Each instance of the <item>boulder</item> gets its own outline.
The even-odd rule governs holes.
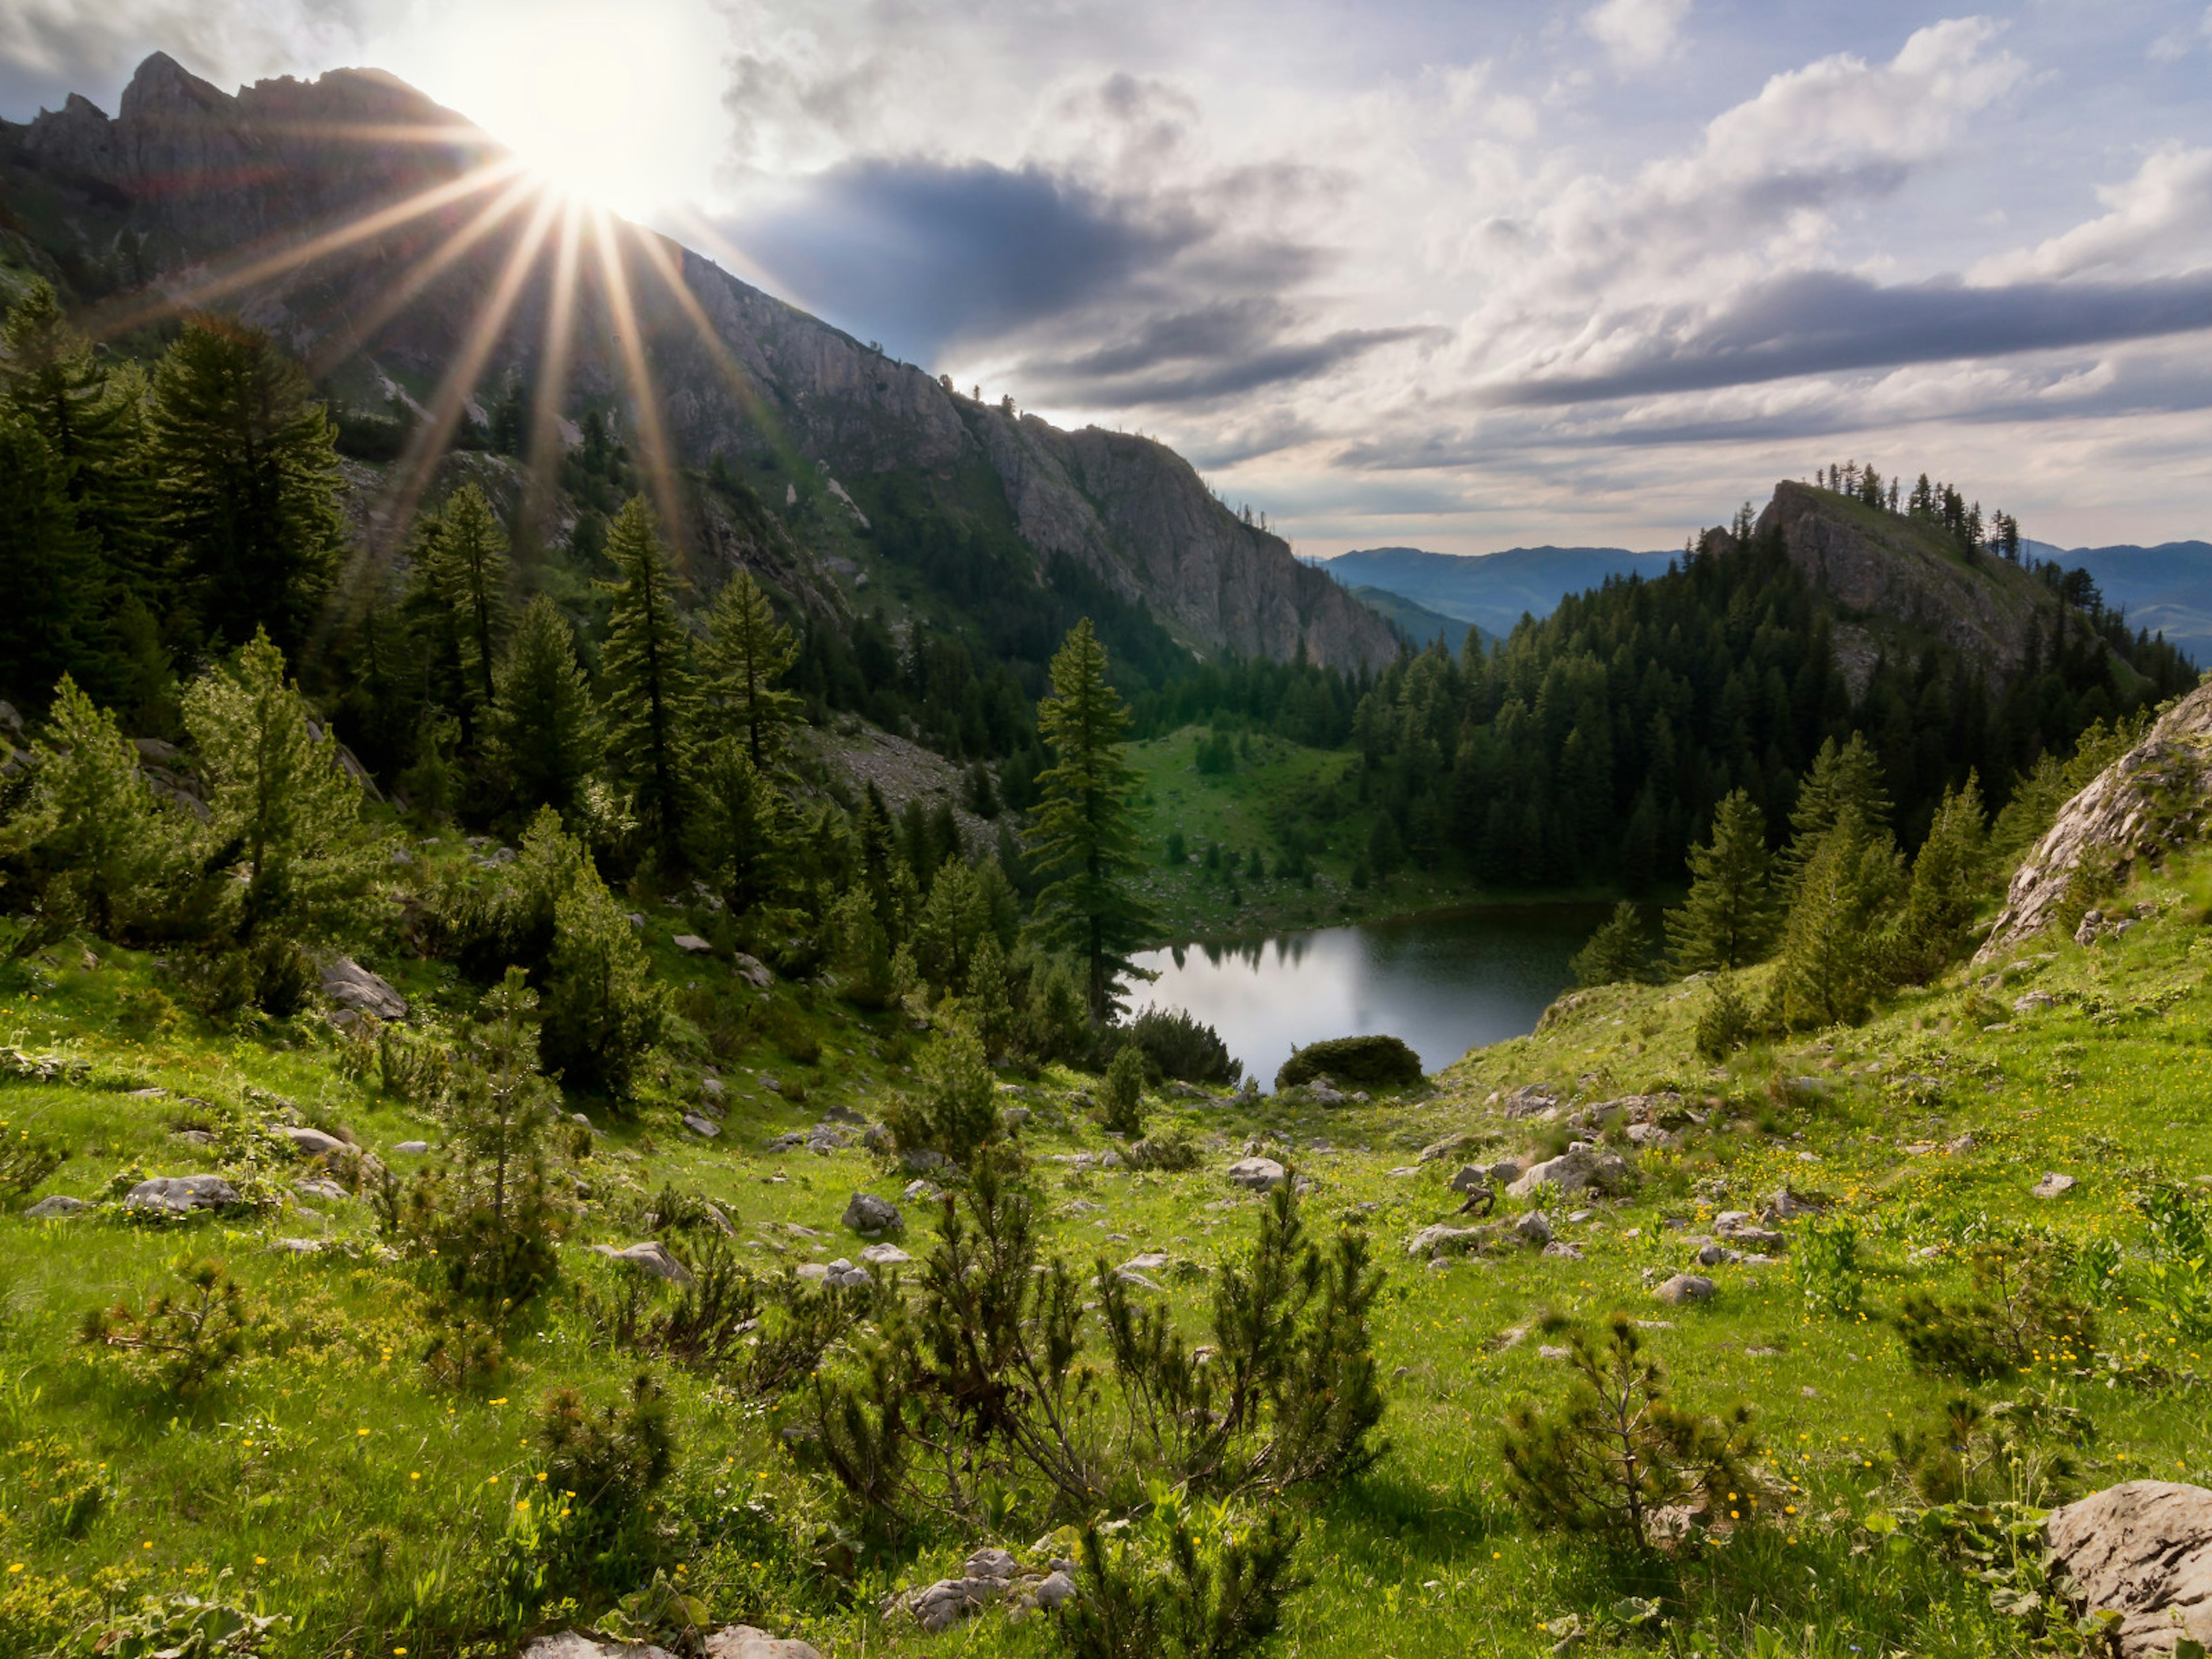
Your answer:
[[[523,1650],[519,1659],[676,1659],[667,1650],[653,1644],[602,1640],[574,1630],[537,1638]]]
[[[730,1626],[706,1638],[704,1644],[707,1659],[823,1659],[813,1645],[796,1638],[777,1638],[750,1626]]]
[[[1425,1164],[1437,1161],[1471,1148],[1480,1144],[1481,1137],[1474,1132],[1463,1132],[1440,1139],[1424,1148],[1419,1155],[1419,1163]]]
[[[1057,1609],[1076,1595],[1076,1588],[1070,1576],[1065,1571],[1055,1570],[1039,1583],[1033,1594],[1038,1606],[1048,1610]]]
[[[641,1269],[669,1282],[689,1285],[693,1279],[688,1269],[658,1241],[647,1241],[620,1249],[605,1243],[588,1247],[594,1252]]]
[[[1699,1275],[1678,1273],[1658,1285],[1654,1293],[1658,1299],[1674,1305],[1708,1300],[1715,1294],[1716,1286],[1711,1279]]]
[[[1005,1582],[1019,1575],[1021,1565],[1012,1553],[1001,1548],[986,1547],[974,1551],[963,1565],[963,1571],[969,1577],[991,1578]]]
[[[872,1284],[872,1277],[866,1268],[842,1257],[824,1265],[822,1280],[831,1289],[859,1288]],[[805,1269],[801,1268],[801,1274],[805,1277]]]
[[[1540,1249],[1553,1242],[1553,1229],[1547,1214],[1540,1209],[1525,1213],[1512,1224],[1512,1231],[1523,1243]]]
[[[2061,1590],[2081,1614],[2107,1608],[2120,1615],[2114,1650],[2126,1659],[2172,1655],[2180,1638],[2212,1646],[2212,1491],[2190,1485],[2140,1480],[2109,1488],[2054,1511],[2045,1525],[2051,1567]]]
[[[1488,1174],[1491,1180],[1509,1187],[1526,1172],[1528,1161],[1519,1158],[1505,1158],[1489,1167]]]
[[[676,948],[687,953],[697,954],[711,952],[713,947],[708,941],[696,934],[685,933],[675,936],[672,942]]]
[[[381,1020],[405,1020],[410,1011],[407,1000],[387,981],[348,957],[338,957],[320,969],[321,989],[325,998],[340,1010],[356,1014],[368,1013]]]
[[[398,1142],[391,1149],[397,1153],[413,1155],[426,1154],[429,1150],[428,1142],[419,1139]]]
[[[1632,1144],[1642,1150],[1656,1150],[1670,1148],[1679,1144],[1679,1137],[1656,1123],[1638,1121],[1628,1124],[1625,1131],[1626,1136]]]
[[[319,1202],[340,1202],[350,1196],[343,1188],[331,1182],[324,1180],[311,1180],[294,1183],[293,1189],[297,1197]]]
[[[2031,1195],[2040,1200],[2055,1200],[2063,1197],[2079,1184],[2075,1177],[2057,1172],[2046,1172],[2031,1189]]]
[[[307,1127],[276,1127],[271,1133],[289,1141],[297,1149],[307,1155],[319,1157],[348,1149],[348,1143],[325,1131]]]
[[[896,1244],[878,1243],[865,1247],[860,1253],[860,1261],[868,1266],[884,1267],[908,1265],[915,1258]]]
[[[1541,1254],[1546,1256],[1575,1260],[1579,1261],[1584,1259],[1584,1253],[1581,1245],[1572,1243],[1555,1240],[1544,1245]]]
[[[720,1126],[701,1114],[687,1111],[681,1115],[682,1127],[696,1137],[710,1139],[718,1137],[720,1133]]]
[[[1447,1182],[1449,1189],[1465,1194],[1480,1189],[1487,1189],[1492,1173],[1480,1165],[1465,1165]]]
[[[842,1218],[843,1225],[857,1233],[868,1234],[897,1231],[902,1230],[902,1216],[897,1206],[887,1200],[863,1192],[855,1192],[852,1195]]]
[[[125,1200],[125,1209],[153,1209],[179,1214],[237,1205],[242,1201],[237,1191],[222,1177],[210,1174],[174,1177],[154,1177],[139,1182],[131,1189]]]
[[[1127,1273],[1145,1273],[1160,1272],[1167,1267],[1170,1259],[1167,1254],[1161,1252],[1145,1252],[1133,1257],[1121,1266],[1121,1271]]]
[[[732,964],[736,974],[756,989],[766,991],[773,980],[770,970],[757,958],[744,952],[738,952],[732,955]]]
[[[87,1200],[64,1194],[52,1194],[32,1206],[24,1212],[27,1218],[41,1219],[69,1217],[93,1208],[93,1205]]]
[[[1765,1197],[1759,1206],[1760,1213],[1767,1219],[1777,1221],[1793,1219],[1820,1213],[1823,1206],[1800,1195],[1785,1187]]]
[[[1556,1088],[1546,1084],[1528,1084],[1519,1086],[1504,1096],[1499,1103],[1503,1114],[1510,1119],[1534,1116],[1556,1107],[1559,1101],[1559,1093]]]
[[[1494,1225],[1464,1228],[1439,1224],[1422,1229],[1407,1243],[1407,1256],[1418,1260],[1474,1252],[1495,1241],[1501,1231]]]
[[[1274,1160],[1259,1156],[1243,1159],[1230,1167],[1226,1173],[1231,1182],[1253,1190],[1266,1191],[1280,1183],[1286,1176],[1285,1167]]]
[[[1592,1188],[1613,1194],[1626,1189],[1632,1177],[1627,1162],[1617,1153],[1583,1143],[1575,1143],[1561,1156],[1530,1166],[1509,1188],[1510,1195],[1526,1198],[1547,1183],[1569,1195]]]
[[[908,1593],[901,1601],[927,1633],[939,1634],[1006,1594],[1006,1581],[994,1578],[969,1577],[939,1581],[925,1588]]]

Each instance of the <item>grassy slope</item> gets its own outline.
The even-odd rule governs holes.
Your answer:
[[[1495,1423],[1512,1401],[1559,1389],[1559,1367],[1497,1336],[1547,1309],[1584,1318],[1624,1305],[1672,1322],[1650,1335],[1691,1405],[1753,1400],[1776,1468],[1802,1487],[1799,1516],[1727,1545],[1695,1574],[1697,1625],[1681,1651],[1747,1652],[1752,1624],[1788,1634],[1788,1653],[2021,1651],[1976,1584],[1921,1552],[1869,1543],[1854,1520],[1898,1498],[1881,1447],[1891,1427],[1928,1414],[1952,1389],[1909,1370],[1887,1326],[1804,1319],[1787,1267],[1714,1269],[1722,1291],[1709,1306],[1671,1311],[1650,1302],[1644,1276],[1687,1262],[1668,1227],[1794,1182],[1832,1193],[1874,1233],[1871,1304],[1884,1307],[1911,1285],[1960,1287],[1950,1240],[1979,1212],[2133,1237],[2124,1194],[2148,1167],[2194,1175],[2212,1114],[2203,934],[2181,904],[2123,939],[2014,970],[2001,996],[2040,988],[2060,1002],[1993,1033],[1961,982],[1910,996],[1865,1027],[1710,1071],[1687,1056],[1694,990],[1620,987],[1592,994],[1541,1035],[1475,1053],[1419,1102],[1333,1112],[1278,1102],[1176,1109],[1215,1149],[1202,1170],[1182,1176],[1044,1173],[1058,1245],[1079,1261],[1155,1247],[1194,1264],[1167,1292],[1194,1324],[1206,1304],[1206,1263],[1248,1233],[1253,1203],[1218,1174],[1249,1137],[1278,1140],[1318,1180],[1315,1213],[1364,1218],[1392,1273],[1378,1322],[1391,1450],[1370,1477],[1322,1498],[1285,1651],[1304,1656],[1548,1651],[1541,1622],[1659,1583],[1578,1544],[1529,1533],[1500,1499]],[[0,1358],[0,1552],[24,1570],[0,1595],[0,1650],[24,1651],[32,1604],[106,1576],[111,1591],[202,1587],[219,1571],[304,1626],[280,1650],[450,1651],[437,1622],[468,1603],[489,1547],[536,1496],[527,1408],[557,1382],[609,1398],[630,1366],[586,1346],[560,1291],[516,1332],[505,1373],[458,1393],[427,1382],[413,1270],[377,1261],[365,1206],[150,1229],[93,1216],[51,1224],[9,1220]],[[91,1061],[84,1085],[0,1085],[0,1116],[69,1141],[77,1156],[44,1190],[90,1193],[114,1170],[182,1174],[217,1162],[170,1128],[229,1115],[292,1116],[246,1091],[272,1091],[379,1150],[438,1132],[430,1120],[340,1074],[320,1022],[283,1023],[247,1036],[161,1023],[152,962],[119,951],[88,969],[72,945],[0,984],[0,1039]],[[903,1073],[877,1057],[894,1032],[775,993],[828,1046],[812,1067],[757,1045],[726,1066],[732,1113],[720,1141],[689,1140],[672,1121],[696,1073],[678,1056],[631,1123],[611,1122],[584,1170],[600,1197],[563,1254],[568,1275],[605,1283],[606,1266],[580,1246],[641,1236],[614,1214],[672,1180],[724,1203],[756,1258],[824,1259],[856,1249],[836,1220],[854,1189],[893,1194],[901,1182],[860,1154],[766,1156],[763,1139],[840,1100],[873,1110]],[[1733,1129],[1643,1160],[1641,1194],[1562,1231],[1585,1244],[1584,1261],[1525,1255],[1436,1271],[1405,1257],[1406,1237],[1451,1210],[1448,1159],[1394,1176],[1427,1140],[1469,1127],[1516,1152],[1545,1131],[1499,1120],[1484,1101],[1498,1086],[1579,1079],[1591,1097],[1668,1083],[1729,1100]],[[717,1614],[800,1632],[838,1651],[1044,1652],[1042,1632],[996,1618],[937,1641],[811,1590],[802,1563],[829,1510],[776,1452],[773,1423],[701,1381],[671,1374],[690,1511],[726,1506],[726,1543],[685,1563]],[[182,1410],[131,1389],[71,1340],[87,1308],[156,1290],[176,1261],[213,1252],[300,1327],[288,1351],[252,1358],[201,1406]],[[2053,1378],[2103,1431],[2083,1460],[2092,1486],[2142,1473],[2204,1480],[2212,1471],[2203,1393],[2102,1387],[2096,1374]],[[2105,1311],[2106,1349],[2202,1371],[2199,1355],[2124,1307]],[[80,1539],[48,1521],[57,1485],[87,1478],[111,1493]],[[678,986],[728,974],[672,948],[678,917],[649,920],[657,956]],[[944,1538],[882,1583],[936,1576],[978,1539]],[[1825,1104],[1775,1104],[1767,1078],[1828,1077]],[[1882,1079],[1907,1072],[1942,1079],[1940,1104],[1899,1104]],[[2068,1201],[2038,1206],[2026,1189],[2047,1168],[2082,1177]],[[1046,1119],[1077,1079],[1054,1073],[1025,1091]],[[1082,1127],[1040,1132],[1039,1152],[1104,1144]],[[352,1246],[304,1259],[268,1247],[301,1235]],[[1969,1133],[1971,1152],[1912,1157],[1899,1146]],[[810,1091],[804,1110],[761,1090],[753,1069]]]
[[[1129,759],[1140,775],[1144,838],[1154,862],[1145,879],[1145,895],[1159,916],[1162,941],[1245,935],[1276,928],[1327,926],[1466,904],[1602,896],[1585,892],[1493,893],[1471,878],[1459,854],[1449,852],[1427,868],[1411,862],[1390,878],[1358,891],[1351,884],[1353,864],[1366,843],[1378,808],[1357,803],[1357,757],[1347,751],[1316,750],[1273,738],[1251,738],[1251,757],[1224,775],[1201,776],[1193,757],[1206,729],[1194,726],[1128,746]],[[1327,838],[1312,860],[1316,872],[1312,886],[1273,875],[1281,848],[1279,826],[1292,817]],[[1255,848],[1265,853],[1271,874],[1263,881],[1210,876],[1197,861],[1210,842],[1247,859]],[[1178,872],[1165,866],[1165,836],[1178,827],[1185,835],[1187,866]],[[1316,816],[1312,803],[1330,801]]]

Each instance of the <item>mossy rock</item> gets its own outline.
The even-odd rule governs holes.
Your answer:
[[[1295,1050],[1275,1074],[1277,1090],[1297,1086],[1324,1074],[1338,1084],[1380,1088],[1407,1087],[1419,1084],[1424,1075],[1419,1056],[1401,1040],[1385,1034],[1323,1041]]]

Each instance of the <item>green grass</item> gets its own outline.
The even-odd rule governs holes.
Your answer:
[[[1376,1322],[1390,1450],[1367,1477],[1299,1500],[1312,1586],[1291,1605],[1282,1652],[1306,1656],[1549,1653],[1562,1615],[1590,1620],[1630,1593],[1673,1597],[1665,1646],[1680,1654],[2023,1653],[2029,1644],[1954,1561],[1861,1523],[1909,1502],[1887,1449],[1892,1429],[1928,1420],[1958,1385],[1913,1370],[1883,1313],[1914,1286],[1960,1291],[1960,1239],[1978,1217],[2045,1223],[2072,1238],[2139,1239],[2128,1194],[2150,1178],[2212,1173],[2212,1012],[2201,891],[2174,879],[2130,892],[2169,907],[2120,939],[2025,951],[2001,988],[1977,993],[1970,970],[1902,998],[1869,1023],[1706,1066],[1688,1049],[1698,987],[1616,987],[1585,994],[1536,1036],[1474,1053],[1418,1097],[1334,1111],[1285,1102],[1154,1104],[1210,1148],[1188,1175],[1040,1171],[1054,1246],[1081,1264],[1162,1249],[1179,1261],[1164,1292],[1194,1330],[1204,1318],[1212,1262],[1249,1236],[1256,1204],[1218,1174],[1250,1139],[1286,1147],[1316,1182],[1312,1213],[1365,1224],[1390,1275]],[[228,1571],[228,1595],[288,1617],[274,1653],[501,1652],[499,1583],[544,1514],[531,1413],[550,1387],[614,1399],[633,1364],[589,1346],[570,1286],[613,1282],[588,1243],[634,1243],[652,1194],[669,1182],[722,1203],[762,1264],[856,1254],[837,1217],[854,1189],[896,1197],[904,1180],[862,1152],[766,1154],[765,1139],[842,1103],[875,1115],[908,1079],[908,1032],[781,983],[772,994],[823,1047],[812,1066],[751,1036],[716,1060],[730,1092],[724,1136],[700,1143],[677,1127],[708,1052],[702,1029],[680,1022],[627,1118],[581,1101],[602,1132],[579,1170],[593,1195],[562,1251],[564,1282],[510,1325],[505,1369],[459,1389],[439,1385],[422,1364],[432,1298],[422,1267],[386,1259],[357,1200],[154,1227],[101,1214],[46,1224],[9,1218],[0,1310],[0,1654],[40,1652],[149,1592],[203,1591]],[[116,1173],[236,1169],[172,1130],[210,1121],[340,1123],[398,1168],[398,1141],[439,1136],[434,1120],[341,1070],[338,1039],[313,1017],[236,1031],[202,1024],[149,955],[69,944],[0,979],[0,1042],[88,1063],[76,1084],[0,1083],[0,1118],[65,1141],[74,1157],[41,1190],[93,1195]],[[1668,1323],[1647,1334],[1689,1406],[1753,1402],[1771,1470],[1798,1510],[1688,1559],[1641,1564],[1529,1528],[1502,1498],[1497,1424],[1516,1401],[1558,1395],[1564,1368],[1500,1334],[1547,1313],[1591,1322],[1618,1308]],[[902,1554],[865,1558],[854,1584],[820,1572],[836,1506],[781,1450],[779,1418],[707,1380],[667,1371],[680,1463],[662,1498],[660,1554],[726,1619],[804,1635],[827,1650],[1043,1654],[1048,1632],[992,1613],[937,1639],[874,1611],[884,1590],[939,1576],[984,1541],[1026,1549],[1044,1522],[1012,1516],[999,1540],[925,1528]],[[1559,1230],[1587,1251],[1580,1261],[1525,1253],[1437,1270],[1406,1256],[1405,1240],[1454,1209],[1453,1158],[1414,1165],[1416,1149],[1449,1133],[1474,1133],[1495,1155],[1542,1150],[1559,1128],[1500,1116],[1492,1092],[1535,1080],[1595,1099],[1665,1085],[1723,1103],[1729,1127],[1638,1158],[1638,1191]],[[2138,1475],[2212,1479],[2203,1352],[2123,1296],[2102,1310],[2100,1351],[2026,1379],[2090,1413],[2098,1437],[2076,1455],[2085,1488]],[[1674,1310],[1652,1301],[1646,1279],[1689,1265],[1682,1234],[1788,1182],[1828,1194],[1868,1237],[1868,1319],[1808,1317],[1788,1265],[1717,1267],[1712,1303]],[[75,1339],[88,1308],[145,1300],[186,1261],[216,1255],[266,1307],[280,1334],[197,1401],[169,1400]],[[1084,1080],[1057,1071],[1020,1082],[1040,1154],[1109,1144],[1066,1104]],[[1217,799],[1184,776],[1183,804],[1224,830],[1321,762],[1287,755]],[[732,991],[729,968],[673,951],[684,916],[653,910],[647,930],[665,972],[696,1006]],[[451,1018],[469,994],[416,963],[406,988]],[[53,1498],[91,1486],[103,1496],[74,1536]],[[604,1613],[615,1585],[539,1613],[553,1623]],[[2027,1196],[2045,1169],[2082,1181],[2056,1205]],[[806,1089],[804,1107],[765,1090],[757,1073]],[[909,1205],[908,1249],[927,1248],[928,1220]],[[2011,1000],[2037,988],[2057,1002],[2014,1017]],[[270,1248],[298,1236],[326,1241],[312,1257]],[[1972,1136],[1957,1154],[1900,1150]]]

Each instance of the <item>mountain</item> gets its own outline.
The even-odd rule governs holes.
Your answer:
[[[1386,588],[1359,585],[1350,589],[1354,598],[1389,621],[1417,647],[1425,647],[1440,638],[1448,650],[1457,654],[1470,630],[1486,643],[1496,636],[1474,623],[1438,612]]]
[[[885,603],[894,621],[972,621],[1028,590],[1148,605],[1183,649],[1358,667],[1389,660],[1397,644],[1388,623],[1216,499],[1185,459],[1159,442],[1091,427],[1073,432],[974,398],[740,281],[665,238],[566,205],[536,188],[483,132],[386,74],[352,69],[222,92],[158,52],[141,64],[112,118],[81,95],[22,125],[0,123],[0,283],[44,274],[111,341],[149,349],[177,310],[230,311],[280,339],[338,398],[399,416],[410,449],[361,481],[375,502],[359,514],[368,544],[395,545],[437,450],[477,430],[502,393],[535,406],[538,434],[556,425],[572,448],[586,413],[611,420],[636,453],[680,538],[698,539],[684,502],[686,474],[709,468],[766,510],[852,593]],[[1025,612],[1001,630],[1042,635],[1044,624]]]
[[[1611,575],[1636,573],[1652,577],[1662,572],[1674,555],[1613,549],[1541,546],[1475,556],[1440,554],[1409,548],[1384,548],[1352,551],[1312,562],[1353,590],[1366,586],[1381,588],[1441,615],[1479,624],[1490,635],[1507,635],[1524,612],[1540,618],[1549,614],[1563,596],[1596,586]]]
[[[2212,543],[2191,540],[2144,546],[2127,544],[2067,549],[2033,543],[2027,544],[2039,556],[2086,570],[2095,581],[2106,603],[2124,610],[2130,624],[2165,636],[2201,664],[2212,662]]]

